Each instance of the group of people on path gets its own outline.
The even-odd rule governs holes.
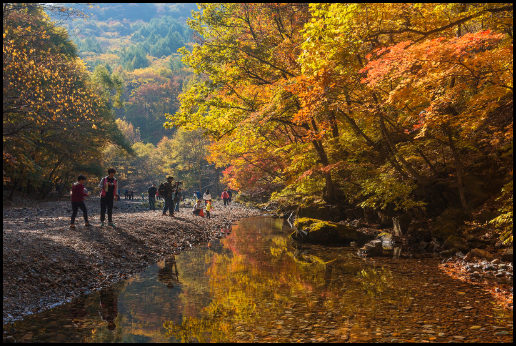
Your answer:
[[[174,178],[169,175],[166,182],[160,185],[159,190],[154,183],[148,188],[149,210],[156,210],[155,204],[156,198],[161,197],[165,200],[162,216],[167,215],[167,210],[169,216],[174,217],[174,212],[179,212],[179,205],[181,200],[184,199],[180,181],[173,182]],[[113,167],[108,170],[108,175],[102,178],[99,184],[101,201],[101,226],[104,226],[106,211],[108,215],[108,226],[115,226],[112,219],[113,203],[119,195],[119,191],[116,178],[113,176],[117,173]],[[87,210],[84,201],[84,197],[90,195],[84,186],[87,178],[83,175],[79,175],[76,183],[72,185],[71,195],[72,207],[72,215],[70,228],[75,228],[75,220],[79,208],[83,211],[85,226],[92,226],[88,221]],[[211,218],[210,212],[212,209],[212,199],[209,189],[203,195],[198,191],[194,191],[194,198],[196,202],[193,207],[193,215],[204,216],[204,207],[206,208],[206,217]],[[231,202],[232,193],[229,189],[225,189],[222,193],[221,197],[224,202],[224,206],[228,206]],[[124,191],[126,198],[135,193],[126,189]],[[142,200],[144,195],[142,192]],[[202,203],[204,199],[204,205]]]
[[[126,189],[124,189],[124,199],[127,200],[133,200],[134,198],[134,191]]]

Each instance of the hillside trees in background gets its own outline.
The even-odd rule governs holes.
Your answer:
[[[103,147],[110,142],[130,150],[127,142],[114,123],[114,113],[102,90],[102,84],[92,83],[84,65],[77,57],[75,48],[64,29],[54,26],[48,19],[41,6],[36,5],[4,4],[4,15],[3,76],[3,137],[4,181],[11,189],[10,198],[16,189],[21,188],[27,193],[44,197],[55,187],[67,187],[79,173],[86,173],[91,178],[100,175],[101,168],[98,164],[98,158]]]
[[[183,181],[182,188],[187,192],[186,197],[190,196],[194,190],[201,190],[212,189],[215,195],[222,192],[223,187],[219,183],[222,174],[222,170],[209,163],[206,158],[209,141],[202,135],[202,131],[186,131],[181,129],[175,132],[171,138],[163,137],[156,146],[151,143],[144,143],[138,140],[138,129],[134,130],[133,125],[124,120],[117,119],[116,123],[120,129],[133,143],[131,148],[134,154],[130,154],[114,145],[107,146],[103,152],[101,166],[106,167],[116,167],[121,191],[127,188],[139,193],[146,192],[151,183],[158,185],[165,180],[166,176],[173,175],[176,181]]]
[[[173,134],[173,131],[163,128],[164,113],[177,110],[178,104],[177,96],[181,91],[184,74],[179,71],[173,74],[169,71],[162,69],[158,71],[149,68],[136,70],[132,72],[126,72],[125,79],[131,81],[126,84],[124,110],[123,115],[131,124],[140,129],[140,134],[142,142],[157,144],[163,136]]]
[[[175,51],[189,40],[192,32],[183,22],[195,4],[131,4],[127,6],[116,4],[98,4],[88,10],[89,19],[80,18],[65,23],[77,45],[80,56],[84,58],[93,74],[93,81],[109,104],[116,108],[117,127],[131,144],[132,154],[114,144],[107,144],[102,153],[99,167],[104,171],[109,167],[116,167],[121,184],[138,190],[150,182],[161,179],[162,175],[175,174],[170,168],[171,162],[162,162],[167,169],[159,167],[156,162],[158,150],[156,146],[162,139],[166,141],[174,138],[174,129],[163,128],[163,117],[166,112],[174,112],[178,106],[177,97],[185,80],[189,79],[189,74]],[[150,16],[141,15],[142,8]],[[78,4],[64,4],[73,8]]]
[[[208,139],[203,136],[202,130],[188,131],[180,128],[169,143],[159,143],[162,145],[166,145],[168,150],[162,152],[162,166],[167,166],[167,162],[169,162],[170,171],[175,173],[175,179],[183,181],[185,187],[201,191],[205,191],[207,188],[213,191],[222,192],[219,183],[221,170],[217,170],[214,165],[210,165],[207,159],[207,150],[210,143]]]
[[[181,62],[176,51],[190,40],[192,31],[185,23],[185,19],[196,5],[192,4],[131,4],[123,6],[118,4],[98,4],[88,10],[89,18],[85,19],[80,18],[66,23],[78,48],[80,56],[87,62],[90,71],[95,71],[99,66],[104,67],[123,83],[122,87],[116,84],[117,92],[122,90],[121,96],[117,93],[117,98],[123,105],[113,103],[116,108],[116,119],[124,119],[140,131],[141,142],[157,144],[164,136],[172,137],[174,130],[163,128],[164,112],[174,112],[177,108],[177,96],[181,90],[183,82],[189,78],[190,73]],[[150,18],[139,16],[141,7],[154,12],[154,16]],[[78,4],[68,4],[73,8]]]

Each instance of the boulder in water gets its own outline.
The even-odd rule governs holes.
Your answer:
[[[502,258],[504,261],[513,262],[513,249],[512,247],[508,249],[503,253],[505,254],[502,254]]]
[[[472,257],[474,256],[480,258],[484,258],[490,261],[491,260],[492,260],[494,256],[490,253],[488,251],[476,248],[474,249],[472,249],[468,255],[468,257]]]
[[[463,252],[467,252],[469,249],[468,242],[464,239],[456,235],[452,235],[447,238],[447,239],[443,244],[443,249],[452,249],[454,248]]]
[[[361,254],[365,254],[369,256],[381,256],[383,253],[382,241],[377,239],[378,240],[373,240],[365,244],[359,251]]]
[[[347,225],[310,218],[301,218],[296,220],[295,225],[299,231],[293,234],[293,238],[296,240],[303,240],[312,243],[326,244],[333,243],[347,243],[350,241],[364,241],[372,238],[372,237],[358,231],[355,227]]]

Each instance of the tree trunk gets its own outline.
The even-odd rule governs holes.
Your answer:
[[[199,164],[199,192],[203,191],[202,190],[202,161],[200,161]]]
[[[364,139],[368,145],[379,153],[389,161],[396,171],[401,174],[404,178],[409,179],[408,175],[405,172],[395,159],[390,156],[388,152],[386,152],[385,147],[378,145],[371,140],[360,128],[352,118],[344,112],[340,110],[340,112],[356,134],[364,138]]]
[[[420,183],[424,185],[426,184],[426,179],[419,174],[398,152],[395,146],[391,143],[384,121],[383,117],[380,113],[379,117],[379,121],[382,134],[384,138],[387,143],[390,150],[395,158],[397,158],[412,177]]]
[[[469,212],[464,193],[464,188],[462,183],[464,174],[458,151],[456,149],[452,136],[451,130],[448,126],[447,130],[450,146],[454,159],[456,169],[458,185],[459,194],[462,206],[465,211]]]
[[[47,196],[50,191],[51,193],[54,184],[50,183],[50,187],[47,183],[43,183],[40,189],[40,195],[41,199],[43,199]],[[51,181],[54,174],[57,169],[60,166],[61,162],[62,162],[60,158],[55,165],[53,169],[49,174],[44,180],[45,181]]]
[[[15,179],[14,184],[12,188],[8,197],[8,200],[12,201],[14,194],[15,191],[18,187],[21,181],[21,179]]]

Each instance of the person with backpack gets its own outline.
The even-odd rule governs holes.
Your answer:
[[[166,195],[166,190],[165,183],[167,182],[164,182],[159,185],[157,193],[159,196],[159,198],[164,200],[164,199]]]
[[[211,201],[211,195],[209,191],[209,190],[208,188],[203,196],[203,199],[205,203],[205,205],[207,205],[209,201],[210,203]]]
[[[227,206],[229,203],[229,195],[225,188],[222,193],[221,198],[223,199],[224,205],[225,206]]]
[[[149,210],[156,210],[155,205],[155,198],[157,191],[157,187],[156,189],[155,184],[151,184],[153,185],[148,189],[149,203]]]
[[[169,212],[169,216],[174,217],[174,203],[173,196],[175,191],[174,190],[174,186],[171,182],[175,179],[171,176],[166,177],[167,181],[163,185],[165,190],[164,194],[165,204],[163,211],[163,215],[166,215],[167,209]],[[162,186],[160,186],[160,195],[162,195]]]
[[[100,182],[99,187],[101,190],[100,196],[101,198],[101,216],[100,220],[101,222],[101,226],[105,226],[104,225],[106,210],[107,208],[108,218],[108,226],[115,226],[112,219],[112,215],[113,203],[116,195],[117,187],[117,181],[114,177],[116,170],[113,168],[108,169],[108,170],[108,176],[102,178]]]
[[[88,194],[84,187],[84,184],[86,180],[86,177],[82,175],[79,175],[76,183],[72,185],[71,197],[72,209],[72,213],[71,220],[70,229],[76,229],[74,224],[77,214],[79,207],[83,212],[84,219],[86,227],[91,226],[88,221],[86,205],[84,203],[84,197],[89,195]]]

